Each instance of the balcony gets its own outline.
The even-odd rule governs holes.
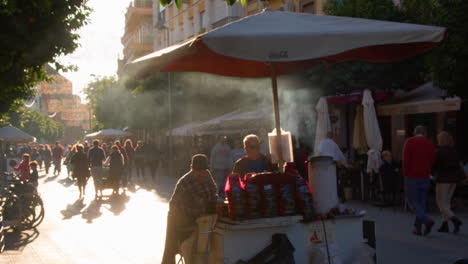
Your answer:
[[[135,0],[135,1],[131,3],[127,10],[125,17],[126,29],[127,30],[131,29],[133,26],[138,25],[141,21],[143,17],[150,18],[152,17],[152,1],[144,0]]]

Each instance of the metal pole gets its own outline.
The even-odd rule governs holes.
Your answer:
[[[172,176],[173,174],[173,154],[172,125],[172,86],[171,77],[172,77],[170,72],[168,72],[168,92],[169,118],[169,155],[170,159],[169,164],[169,175]]]
[[[269,63],[270,73],[271,75],[272,87],[273,107],[274,113],[276,133],[275,141],[276,143],[276,149],[278,160],[278,170],[283,173],[283,164],[284,164],[281,139],[281,130],[280,121],[279,104],[278,97],[277,80],[277,76],[275,68],[273,63]]]

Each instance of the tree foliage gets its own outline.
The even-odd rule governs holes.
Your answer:
[[[349,92],[356,89],[374,88],[388,90],[399,88],[403,88],[429,80],[434,80],[437,85],[453,94],[468,96],[468,91],[463,87],[468,80],[466,73],[468,69],[468,28],[464,26],[468,23],[468,2],[463,0],[430,0],[426,1],[414,0],[402,0],[399,6],[394,5],[392,0],[332,0],[325,6],[325,12],[330,15],[355,17],[400,22],[434,25],[447,27],[448,35],[441,45],[429,53],[398,62],[388,63],[349,62],[333,65],[323,65],[310,71],[310,75],[312,80],[330,90],[337,92]]]
[[[78,46],[79,35],[75,31],[87,23],[87,18],[91,10],[87,6],[87,0],[1,0],[0,5],[0,24],[2,28],[0,32],[0,87],[2,95],[0,99],[0,113],[5,113],[17,100],[28,98],[33,94],[33,86],[37,83],[47,79],[43,66],[47,63],[52,63],[57,70],[68,70],[73,68],[56,62],[58,56],[72,53]]]
[[[269,83],[267,79],[265,90],[260,89],[261,84],[252,80],[232,79],[218,76],[196,73],[171,73],[171,91],[169,92],[167,73],[161,73],[141,82],[122,80],[118,80],[112,77],[105,77],[97,79],[90,83],[85,91],[95,117],[93,124],[94,130],[105,128],[122,128],[128,126],[134,128],[155,128],[159,130],[166,130],[169,126],[171,114],[173,127],[193,121],[206,120],[225,113],[249,106],[254,106],[263,101],[268,101],[267,105],[270,106]],[[172,107],[170,107],[169,94],[171,94]]]
[[[24,106],[19,105],[15,105],[11,107],[9,112],[3,115],[3,118],[0,119],[0,125],[3,126],[10,124],[39,139],[48,142],[52,142],[57,140],[63,136],[64,130],[64,126],[61,122],[53,120],[46,115],[37,111],[33,111],[29,109]]]

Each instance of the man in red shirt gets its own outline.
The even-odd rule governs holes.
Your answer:
[[[427,132],[426,128],[423,126],[417,126],[414,131],[415,136],[406,140],[403,151],[403,173],[405,177],[406,195],[409,203],[416,213],[415,227],[414,234],[419,235],[425,235],[429,234],[434,223],[432,219],[426,214],[426,207],[427,197],[430,187],[430,179],[429,179],[435,156],[435,149],[432,141],[426,138]],[[422,227],[423,223],[425,226],[424,232],[422,232]]]

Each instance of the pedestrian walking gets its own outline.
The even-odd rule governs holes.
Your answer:
[[[39,155],[38,165],[40,169],[42,169],[44,160],[44,155],[45,149],[43,144],[40,144],[38,149]]]
[[[217,144],[212,148],[210,158],[210,166],[215,177],[216,183],[218,187],[219,196],[224,198],[224,188],[226,177],[230,172],[232,168],[232,163],[231,150],[230,146],[226,143],[227,139],[225,136],[219,136]]]
[[[128,176],[128,180],[131,180],[132,176],[132,170],[134,166],[135,158],[135,150],[133,146],[133,143],[131,139],[127,139],[124,144],[124,147],[127,154],[128,159],[127,162]]]
[[[37,189],[38,185],[38,173],[37,169],[38,165],[37,161],[32,161],[31,163],[30,161],[30,166],[31,170],[29,179],[29,183]]]
[[[414,224],[415,228],[412,232],[416,235],[426,235],[430,233],[435,222],[426,214],[426,207],[427,197],[430,187],[430,176],[435,157],[435,149],[432,141],[426,138],[427,134],[427,129],[423,126],[417,126],[414,131],[414,136],[406,140],[403,150],[403,173],[405,178],[406,196],[409,203],[417,215]],[[423,224],[425,228],[423,232],[422,228]]]
[[[241,140],[237,139],[234,143],[234,147],[231,151],[231,158],[232,164],[233,164],[247,154],[244,148],[243,147]]]
[[[79,195],[79,200],[83,199],[85,192],[87,181],[90,175],[89,168],[89,162],[87,156],[84,152],[84,147],[81,145],[77,145],[76,148],[76,153],[74,153],[70,161],[73,166],[73,178],[76,179],[80,194]]]
[[[106,158],[105,164],[109,164],[109,178],[111,185],[113,189],[113,194],[119,195],[119,190],[122,174],[122,172],[124,168],[124,158],[120,151],[119,147],[117,145],[113,145],[115,146],[112,146],[110,155]]]
[[[73,166],[71,163],[71,159],[74,154],[75,152],[76,154],[76,150],[72,145],[68,145],[65,154],[65,158],[63,163],[66,167],[67,169],[67,177],[69,177],[70,179],[72,172],[73,174]]]
[[[23,154],[22,159],[22,160],[18,166],[13,168],[15,169],[14,170],[19,172],[20,174],[20,179],[27,182],[29,181],[30,169],[29,162],[30,164],[30,155],[26,153],[27,154]]]
[[[146,154],[148,167],[150,168],[150,171],[153,182],[155,181],[157,172],[160,155],[159,151],[155,143],[154,142],[150,142],[146,147]]]
[[[58,174],[58,176],[61,172],[62,159],[64,155],[64,151],[62,146],[58,143],[60,142],[56,142],[54,147],[52,151],[52,154],[54,166],[54,174]]]
[[[462,224],[462,222],[454,213],[451,209],[451,200],[458,182],[459,183],[465,179],[465,175],[463,169],[463,165],[459,155],[453,146],[453,138],[448,132],[443,131],[438,134],[437,138],[438,144],[433,171],[436,180],[436,201],[443,218],[442,226],[438,230],[438,232],[449,232],[448,220],[452,222],[454,226],[454,233],[458,233]]]
[[[38,151],[37,148],[33,147],[35,148],[32,148],[30,156],[31,161],[38,161],[40,156]]]
[[[48,175],[50,167],[51,167],[52,157],[52,151],[50,145],[45,145],[44,154],[43,152],[43,157],[45,169],[46,175]]]
[[[137,177],[141,177],[140,176],[144,177],[145,175],[145,158],[146,154],[145,150],[146,148],[143,142],[142,141],[138,141],[135,150],[135,166],[137,174]]]
[[[125,149],[122,145],[120,141],[116,141],[115,144],[119,149],[120,152],[123,157],[124,161],[123,166],[123,170],[121,174],[121,182],[122,188],[126,188],[128,183],[128,175],[127,177],[128,170],[126,169],[128,164],[128,156]]]
[[[98,197],[102,197],[103,169],[103,162],[105,161],[106,157],[105,153],[103,149],[99,147],[99,141],[94,139],[93,144],[93,148],[90,149],[88,153],[88,158],[90,163],[91,171],[91,175],[93,179],[95,188],[95,198],[98,199]],[[100,196],[97,196],[99,192]]]

